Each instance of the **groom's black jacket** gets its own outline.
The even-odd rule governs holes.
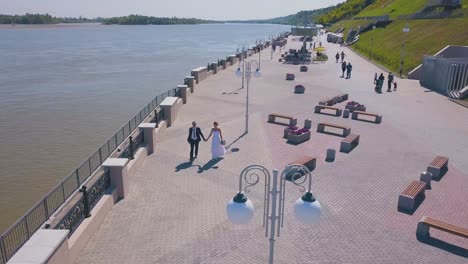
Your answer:
[[[201,141],[202,138],[205,139],[204,135],[202,133],[200,128],[198,127],[196,127],[196,133],[195,131],[196,137],[198,139],[194,140],[197,142]],[[193,127],[190,127],[189,130],[187,141],[190,142],[192,142],[193,141],[192,136],[192,131]]]

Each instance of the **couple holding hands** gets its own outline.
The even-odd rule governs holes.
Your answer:
[[[211,147],[212,159],[216,159],[220,158],[224,155],[226,151],[225,146],[225,142],[223,139],[221,130],[218,126],[218,122],[215,121],[213,124],[213,127],[207,139],[206,140],[201,130],[197,125],[195,121],[193,121],[192,126],[189,130],[189,132],[187,140],[190,145],[190,161],[193,161],[198,155],[198,150],[199,142],[203,139],[206,143],[212,136]]]

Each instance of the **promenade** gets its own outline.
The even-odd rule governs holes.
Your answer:
[[[256,164],[281,171],[285,165],[305,155],[317,157],[317,166],[314,172],[312,191],[323,207],[321,221],[308,227],[296,222],[292,211],[294,201],[302,195],[293,184],[288,184],[285,205],[285,225],[275,245],[275,263],[465,263],[468,256],[468,240],[432,229],[431,234],[439,240],[430,245],[417,241],[415,233],[418,220],[423,216],[430,216],[468,229],[468,109],[449,101],[446,97],[420,87],[417,81],[397,79],[398,92],[374,94],[373,76],[382,71],[348,49],[326,43],[329,62],[309,64],[309,72],[299,72],[299,65],[286,65],[278,62],[278,50],[271,61],[269,48],[262,51],[261,78],[252,78],[250,89],[250,114],[249,133],[242,137],[245,127],[245,101],[246,89],[240,89],[241,79],[235,76],[236,66],[232,66],[195,86],[195,92],[189,96],[187,104],[182,107],[174,124],[158,137],[158,146],[131,181],[128,196],[116,204],[75,262],[82,264],[133,263],[267,263],[269,244],[262,227],[263,187],[257,184],[248,195],[256,207],[256,214],[252,223],[246,226],[237,226],[230,223],[226,216],[226,204],[237,192],[240,171],[246,166]],[[398,196],[412,180],[417,179],[436,155],[449,156],[449,170],[439,182],[432,181],[432,190],[426,190],[426,198],[413,215],[397,212]],[[367,111],[382,114],[382,124],[376,124],[314,113],[314,107],[319,101],[343,93],[349,93],[349,99],[367,105]],[[193,163],[189,162],[189,146],[186,141],[188,129],[194,119],[204,134],[208,135],[214,121],[218,121],[230,149],[223,160],[211,162],[210,143],[201,142],[199,156]],[[284,126],[267,122],[269,112],[297,116],[300,128],[306,119],[312,119],[312,139],[296,146],[288,144],[282,137]],[[361,136],[359,145],[349,154],[339,153],[341,137],[315,132],[319,121],[351,126],[353,133]],[[341,78],[340,64],[335,63],[334,54],[343,50],[347,55],[345,59],[353,64],[352,78],[348,80]],[[337,154],[335,162],[325,162],[326,148],[336,148]],[[293,94],[295,84],[303,84],[306,88],[305,94]],[[295,73],[296,81],[285,81],[285,73]],[[298,48],[301,44],[290,39],[286,48]],[[257,53],[247,60],[259,59]],[[344,108],[345,101],[337,106]]]

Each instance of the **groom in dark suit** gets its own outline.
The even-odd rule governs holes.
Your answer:
[[[201,140],[201,139],[205,140],[205,138],[203,134],[202,133],[200,128],[196,126],[196,122],[194,121],[192,122],[192,126],[193,127],[189,128],[189,132],[187,140],[190,144],[190,160],[192,161],[194,158],[193,153],[195,149],[195,159],[198,155],[198,149],[199,143]]]

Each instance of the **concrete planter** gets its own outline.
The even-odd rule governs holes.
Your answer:
[[[291,143],[295,144],[299,144],[310,139],[311,134],[310,130],[309,132],[304,133],[300,135],[297,135],[289,133],[287,135],[287,140]]]
[[[305,92],[305,87],[301,85],[296,85],[294,89],[294,93],[301,94]]]
[[[295,131],[299,129],[298,127],[294,127],[297,129],[292,130],[288,127],[287,126],[284,130],[284,134],[283,138],[287,138],[287,135],[290,134],[290,133]]]
[[[286,80],[287,80],[291,81],[295,79],[295,75],[290,73],[287,73],[286,76]]]
[[[347,109],[351,112],[356,111],[360,111],[364,112],[366,111],[366,107],[364,106],[359,106],[347,105],[346,104],[345,109]]]

